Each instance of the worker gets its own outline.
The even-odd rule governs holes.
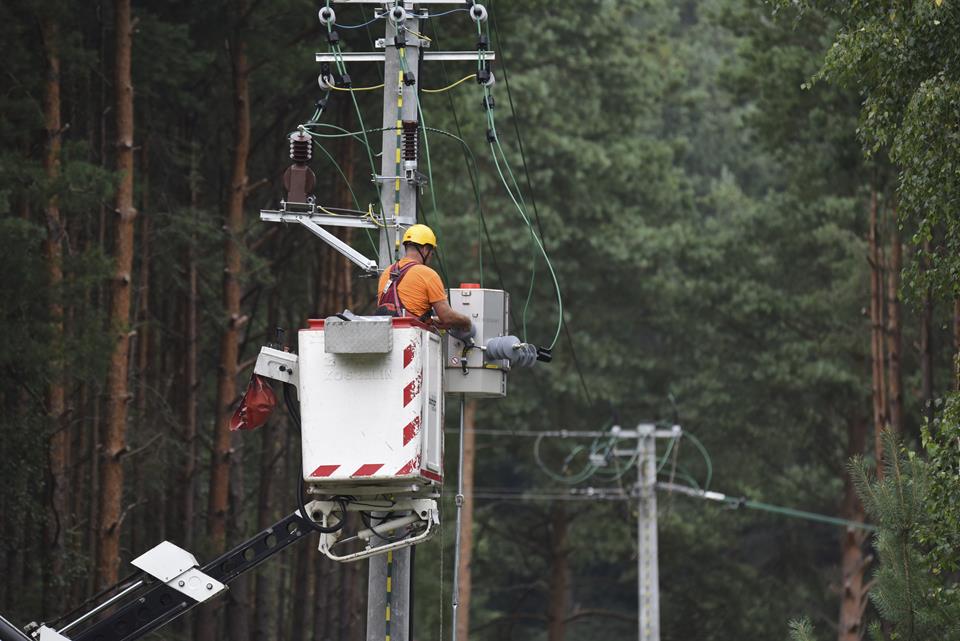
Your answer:
[[[437,248],[437,238],[429,226],[417,223],[407,229],[401,239],[406,255],[381,274],[378,287],[378,315],[412,316],[425,320],[431,319],[431,312],[437,316],[432,321],[436,327],[448,330],[455,337],[466,342],[476,334],[475,324],[468,316],[457,312],[450,307],[441,278],[428,264]]]

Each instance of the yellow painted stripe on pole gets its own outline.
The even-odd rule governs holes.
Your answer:
[[[396,150],[396,162],[399,163],[401,162],[401,151],[398,146],[398,148]]]
[[[390,621],[391,619],[391,613],[390,608],[391,607],[387,606],[385,615],[386,617],[386,621]]]
[[[392,590],[392,577],[388,576],[387,579],[387,592],[391,592]]]

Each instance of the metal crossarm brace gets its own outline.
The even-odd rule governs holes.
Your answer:
[[[268,221],[302,225],[352,262],[365,271],[375,273],[379,272],[377,262],[368,258],[319,225],[324,224],[349,227],[375,227],[376,225],[356,219],[304,214],[292,214],[275,211],[261,211],[261,220]]]
[[[140,596],[135,598],[92,626],[70,637],[71,641],[132,641],[146,635],[188,611],[200,602],[164,584],[159,584]],[[311,531],[306,519],[298,513],[294,512],[236,547],[200,568],[202,573],[220,582],[227,584],[287,547],[305,538]]]
[[[338,59],[346,63],[353,62],[385,62],[385,52],[342,52],[337,54],[324,52],[319,52],[314,55],[317,62],[335,63]],[[421,54],[424,61],[469,61],[476,62],[478,56],[477,52],[462,52],[452,51],[448,52],[432,51],[423,51]],[[488,51],[483,54],[486,61],[496,60],[495,53]]]

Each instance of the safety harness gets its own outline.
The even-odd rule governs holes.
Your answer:
[[[401,267],[399,262],[393,264],[390,268],[388,283],[380,293],[378,299],[378,304],[377,315],[390,316],[408,316],[410,315],[403,305],[399,295],[399,284],[412,267],[416,265],[416,263],[412,261]]]

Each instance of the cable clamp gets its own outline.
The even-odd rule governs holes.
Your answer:
[[[402,25],[406,21],[407,17],[407,12],[405,8],[401,6],[395,6],[390,10],[389,15],[390,19],[397,25]]]
[[[470,17],[476,22],[482,22],[487,20],[488,13],[484,5],[478,3],[474,3],[470,9]]]
[[[324,24],[331,25],[335,23],[336,19],[336,15],[334,10],[330,7],[325,6],[319,10],[318,15],[320,22]]]
[[[476,79],[479,85],[489,88],[495,84],[495,77],[487,64],[485,64],[484,67],[476,72]]]

